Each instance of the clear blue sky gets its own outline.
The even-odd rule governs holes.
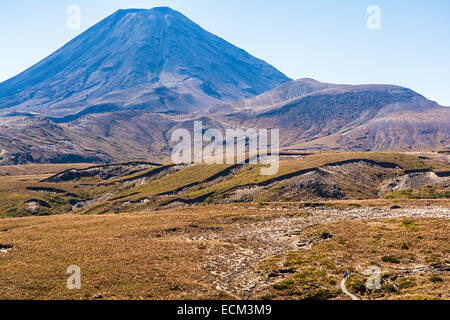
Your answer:
[[[327,82],[356,84],[367,83],[385,83],[406,86],[443,105],[450,106],[450,0],[444,0],[290,0],[85,0],[0,0],[0,82],[19,73],[47,56],[81,32],[120,8],[150,8],[156,6],[169,6],[181,12],[209,31],[242,48],[273,65],[291,78],[308,77]],[[66,10],[69,5],[78,5],[81,9],[81,31],[69,30],[66,25],[67,15]],[[365,12],[369,5],[378,5],[381,10],[381,30],[370,30],[365,26],[369,15]]]

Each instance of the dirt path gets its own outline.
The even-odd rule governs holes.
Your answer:
[[[345,284],[349,277],[349,275],[346,275],[342,280],[340,284],[341,290],[353,300],[360,300],[359,298],[349,292]]]

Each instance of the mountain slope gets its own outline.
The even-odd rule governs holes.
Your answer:
[[[299,149],[369,151],[423,149],[448,147],[450,143],[450,108],[442,107],[407,88],[388,85],[361,85],[357,86],[324,84],[310,79],[301,79],[283,85],[259,96],[239,102],[227,104],[220,111],[218,106],[211,112],[231,125],[259,128],[280,128],[281,146]]]
[[[120,10],[97,24],[39,63],[15,77],[0,84],[0,114],[7,114],[13,112],[28,112],[49,116],[62,117],[78,113],[85,109],[92,110],[113,111],[125,109],[137,109],[151,111],[179,110],[185,112],[209,107],[221,101],[230,101],[251,97],[271,89],[289,80],[286,76],[271,66],[203,29],[180,13],[169,8],[162,7],[148,10],[135,9]]]
[[[272,108],[278,104],[285,103],[289,100],[297,98],[307,94],[327,89],[338,85],[327,83],[323,83],[313,79],[305,78],[294,81],[288,82],[255,97],[233,102],[221,104],[211,108],[211,113],[221,113],[225,114],[234,111],[260,111],[266,108]]]
[[[192,131],[194,120],[201,120],[205,128],[218,128],[222,130],[230,127],[251,128],[280,128],[280,146],[287,149],[312,150],[376,151],[448,148],[450,144],[450,108],[440,106],[409,89],[386,85],[366,85],[356,86],[325,84],[309,79],[301,79],[283,85],[254,98],[215,106],[209,112],[199,111],[186,114],[174,112],[153,113],[143,110],[121,110],[109,111],[100,109],[67,117],[66,121],[58,121],[44,116],[16,115],[0,118],[0,164],[80,162],[113,162],[143,160],[165,162],[170,160],[171,134],[176,128],[184,128]]]
[[[170,154],[166,132],[177,123],[163,116],[141,111],[118,111],[107,113],[86,115],[79,119],[66,123],[56,123],[43,116],[28,117],[24,116],[0,117],[0,164],[47,163],[98,163],[113,162],[125,160],[151,160],[158,162],[167,160]]]

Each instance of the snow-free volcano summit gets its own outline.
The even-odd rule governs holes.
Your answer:
[[[270,65],[252,56],[245,51],[206,31],[180,13],[167,7],[159,7],[148,10],[144,9],[119,10],[100,22],[45,59],[19,75],[0,84],[0,110],[3,114],[13,112],[37,113],[49,116],[61,117],[75,114],[83,111],[133,109],[152,111],[191,111],[209,107],[220,101],[231,101],[254,96],[274,88],[290,79]]]

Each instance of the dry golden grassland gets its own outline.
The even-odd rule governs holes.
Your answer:
[[[58,182],[41,182],[52,174],[69,168],[69,165],[30,165],[0,168],[0,217],[13,217],[33,215],[47,215],[71,212],[74,204],[90,201],[79,210],[85,213],[96,214],[115,213],[148,209],[166,209],[171,203],[180,204],[215,204],[236,201],[246,202],[250,201],[261,202],[312,200],[332,200],[334,190],[338,190],[338,196],[350,199],[364,199],[379,198],[380,185],[397,176],[401,176],[411,170],[428,170],[449,172],[450,164],[442,160],[415,155],[396,153],[366,153],[329,152],[325,153],[298,154],[292,152],[290,157],[283,155],[279,171],[276,176],[260,176],[260,165],[247,165],[241,168],[229,165],[205,165],[170,167],[172,166],[138,167],[127,174],[115,176],[108,174],[109,179],[104,179],[97,175],[83,175],[79,171],[80,177]],[[341,173],[335,172],[330,183],[324,186],[319,178],[318,183],[303,182],[306,188],[300,187],[290,178],[307,176],[308,172],[318,171],[325,167],[346,161],[353,161],[354,170],[347,168]],[[433,187],[424,191],[414,189],[408,194],[403,189],[390,194],[382,193],[390,198],[448,198],[448,190]],[[82,169],[88,165],[79,164],[72,167]],[[358,166],[358,161],[365,161],[365,167]],[[326,191],[324,196],[320,193],[322,189]],[[385,164],[395,168],[384,168]],[[330,181],[330,177],[324,179]]]
[[[56,173],[72,168],[82,169],[91,166],[91,164],[33,164],[28,165],[6,166],[0,167],[0,216],[15,216],[22,215],[25,204],[25,202],[33,199],[44,200],[46,199],[40,194],[27,190],[27,187],[41,185],[40,181]],[[73,190],[73,185],[65,184],[62,188],[67,188]]]
[[[277,176],[260,176],[259,165],[236,166],[224,165],[169,166],[126,164],[102,168],[100,174],[88,174],[75,170],[73,177],[52,182],[43,180],[67,169],[85,169],[90,165],[33,165],[0,167],[0,299],[348,299],[339,286],[345,271],[354,271],[347,282],[347,288],[361,299],[449,299],[449,238],[450,200],[448,196],[448,173],[450,166],[447,158],[426,154],[328,152],[283,156]],[[368,276],[363,273],[371,265],[381,268],[381,290],[367,290],[364,284]],[[68,290],[66,269],[70,264],[81,267],[82,290]],[[337,189],[346,194],[343,201],[320,195],[322,188]],[[399,188],[382,190],[391,183]],[[287,192],[301,197],[284,197]],[[250,192],[256,192],[253,198],[245,198]],[[232,198],[240,192],[245,196],[240,198]],[[350,164],[333,164],[350,160]],[[312,173],[310,181],[306,172]]]
[[[78,215],[72,214],[42,217],[9,218],[0,220],[0,244],[13,246],[9,253],[0,253],[0,299],[225,299],[229,298],[280,299],[348,299],[340,291],[338,284],[346,269],[356,270],[348,283],[351,290],[365,299],[414,299],[419,298],[448,299],[449,272],[436,269],[431,265],[448,265],[449,253],[448,241],[449,231],[448,218],[386,218],[396,211],[389,207],[395,202],[386,201],[365,211],[337,203],[341,208],[325,209],[273,206],[229,205],[175,209],[149,213],[129,213],[113,215]],[[371,264],[379,265],[383,272],[383,289],[375,292],[360,292],[364,277],[361,272]],[[66,268],[70,265],[79,265],[82,273],[82,290],[68,290],[66,286]],[[295,244],[302,239],[315,239],[325,231],[334,235],[330,240],[313,242],[310,249],[300,251]],[[430,207],[430,203],[419,205],[424,215],[450,207],[446,199]],[[405,274],[396,269],[412,269],[420,265],[429,268],[417,273]],[[417,210],[417,203],[403,202],[405,215],[410,210]],[[384,261],[383,257],[391,257],[399,262]],[[382,213],[384,218],[375,218]],[[372,216],[376,219],[367,221]]]

